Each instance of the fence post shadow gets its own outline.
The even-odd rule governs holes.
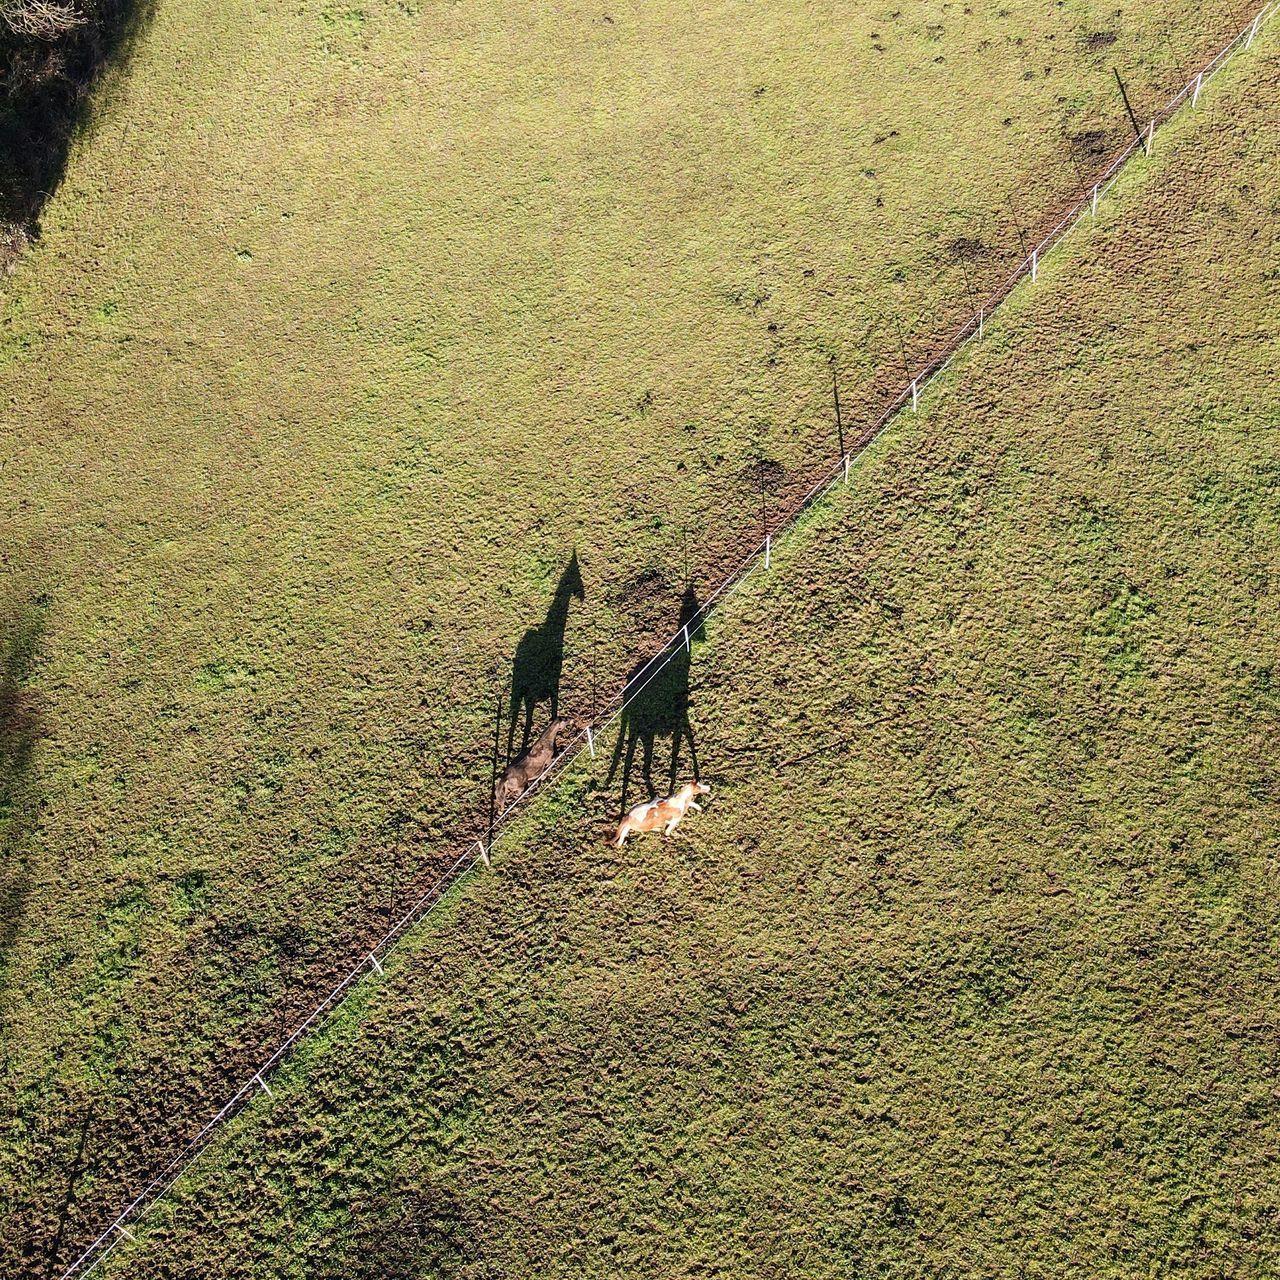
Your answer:
[[[57,1272],[77,1187],[90,1162],[87,1153],[89,1135],[96,1118],[97,1103],[91,1101],[83,1114],[75,1150],[67,1174],[67,1183],[62,1202],[57,1214],[57,1224],[47,1252],[47,1274],[51,1276]]]
[[[22,930],[30,887],[26,844],[34,801],[29,782],[33,756],[40,729],[40,711],[28,686],[45,626],[45,602],[43,598],[21,608],[7,620],[6,634],[0,634],[0,1023],[7,989],[10,952]]]

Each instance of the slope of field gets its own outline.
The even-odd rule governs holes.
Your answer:
[[[1260,1276],[1280,1267],[1277,1184],[1280,920],[1275,901],[1280,815],[1280,302],[1275,171],[1280,64],[1273,41],[1255,64],[1238,64],[1209,109],[1175,124],[1154,163],[1125,182],[1120,207],[1057,255],[917,419],[903,419],[779,555],[772,576],[718,615],[695,660],[693,716],[716,799],[672,840],[605,846],[613,797],[581,768],[527,820],[527,841],[461,887],[379,983],[305,1051],[110,1265],[128,1277],[621,1276]]]
[[[0,337],[3,721],[3,1130],[0,1193],[14,1212],[0,1242],[2,1273],[46,1272],[138,1183],[159,1149],[205,1119],[248,1058],[280,1034],[379,912],[390,912],[482,804],[489,711],[523,629],[539,623],[576,546],[584,596],[568,595],[565,709],[586,711],[592,683],[615,689],[635,650],[672,626],[686,569],[700,588],[755,523],[760,483],[793,490],[818,452],[830,457],[828,363],[838,361],[851,416],[861,414],[950,321],[1127,133],[1110,67],[1121,67],[1141,113],[1240,18],[1245,6],[1135,3],[813,4],[508,5],[165,0],[71,160],[36,245],[9,284]]]

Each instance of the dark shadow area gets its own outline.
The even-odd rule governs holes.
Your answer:
[[[0,242],[0,258],[16,249],[22,237],[13,227],[34,238],[43,208],[62,180],[71,141],[89,123],[93,88],[109,65],[125,59],[151,16],[154,0],[5,0],[0,6],[0,221],[10,224],[6,245]]]
[[[677,625],[678,634],[662,652],[634,667],[627,680],[618,736],[605,786],[611,786],[621,764],[620,812],[625,814],[637,747],[642,749],[641,774],[649,800],[658,795],[651,775],[657,739],[671,739],[671,747],[666,793],[674,792],[679,771],[682,744],[687,746],[695,781],[700,777],[694,734],[689,717],[691,646],[704,636],[701,607],[692,584],[684,590]]]
[[[39,712],[31,691],[27,688],[44,628],[46,603],[42,599],[0,617],[0,1025],[3,1021],[2,1001],[8,984],[8,954],[21,930],[30,887],[28,861],[27,836],[34,805],[29,779],[34,749],[39,733]]]
[[[550,702],[550,720],[558,718],[560,689],[565,649],[565,636],[571,600],[585,600],[585,590],[575,550],[561,575],[544,621],[528,629],[520,639],[513,660],[506,755],[508,761],[528,748],[531,739],[536,707],[543,702]],[[516,726],[523,710],[523,724],[519,752],[514,751]]]
[[[474,1230],[462,1206],[450,1191],[419,1172],[413,1178],[401,1177],[387,1187],[358,1195],[351,1205],[351,1219],[333,1248],[318,1261],[312,1274],[319,1280],[408,1280],[414,1277],[452,1275],[474,1259]]]

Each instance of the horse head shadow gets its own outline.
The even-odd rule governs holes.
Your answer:
[[[549,701],[552,721],[558,717],[560,688],[564,657],[564,640],[571,600],[585,600],[585,590],[575,550],[561,575],[545,618],[541,624],[529,628],[520,639],[513,660],[509,713],[507,760],[526,750],[531,739],[535,710],[539,703]],[[515,731],[523,709],[523,726],[519,752],[514,751]]]
[[[690,584],[682,597],[677,634],[660,653],[633,668],[626,683],[618,737],[605,786],[610,787],[622,764],[620,809],[626,813],[628,791],[638,745],[642,750],[642,775],[650,800],[656,795],[652,772],[655,744],[659,738],[672,740],[667,792],[674,791],[680,763],[681,746],[687,744],[695,781],[700,776],[695,739],[689,715],[689,689],[692,643],[704,637],[702,611],[695,590]]]

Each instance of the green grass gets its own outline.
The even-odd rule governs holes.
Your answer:
[[[75,151],[36,245],[9,282],[0,329],[2,648],[16,653],[34,633],[4,778],[4,1128],[0,1193],[15,1211],[0,1244],[0,1271],[42,1273],[119,1204],[187,1117],[195,1122],[308,1002],[335,962],[442,854],[481,800],[493,672],[541,612],[575,544],[589,595],[570,617],[574,654],[598,636],[602,685],[613,689],[636,650],[671,629],[686,563],[702,588],[755,520],[754,463],[772,459],[793,491],[832,448],[827,363],[838,360],[851,415],[865,415],[900,374],[896,316],[912,359],[967,306],[966,269],[976,290],[1003,273],[1031,235],[1124,136],[1110,65],[1120,66],[1145,111],[1242,16],[1230,6],[1118,3],[833,6],[781,4],[562,6],[528,15],[507,4],[165,3]],[[1115,662],[1147,661],[1128,632],[1089,640]],[[577,655],[566,670],[569,710],[587,710],[588,665]]]
[[[110,1265],[107,1274],[154,1276],[1265,1276],[1280,1266],[1276,1177],[1277,848],[1280,475],[1274,157],[1280,64],[1271,38],[1223,81],[1209,107],[1164,135],[1156,163],[1126,179],[1121,205],[1072,242],[914,418],[903,418],[866,456],[851,483],[779,546],[774,572],[719,615],[696,659],[694,720],[717,797],[672,840],[606,847],[612,799],[580,768],[535,815],[527,838],[452,898],[373,985],[277,1078],[275,1100],[259,1100]]]

